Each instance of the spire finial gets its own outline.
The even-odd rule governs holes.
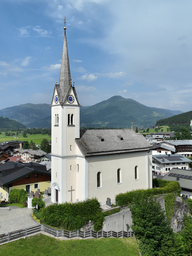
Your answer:
[[[56,80],[56,85],[57,83],[57,78]]]
[[[66,16],[64,16],[64,30],[66,30]]]

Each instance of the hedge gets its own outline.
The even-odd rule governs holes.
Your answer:
[[[163,184],[161,181],[160,183],[164,187],[144,190],[144,189],[132,191],[124,193],[119,193],[121,194],[116,195],[116,203],[118,206],[122,206],[127,205],[133,202],[135,197],[139,196],[142,198],[148,198],[149,196],[165,194],[174,192],[178,193],[181,191],[180,184],[176,181],[163,181]]]
[[[87,221],[92,220],[96,221],[101,219],[102,212],[100,208],[100,204],[97,199],[89,199],[87,200],[82,202],[74,203],[68,203],[51,205],[41,210],[41,215],[40,219],[43,223],[56,227],[62,227],[65,229],[70,230],[79,229],[84,225],[85,225]]]
[[[23,189],[12,189],[9,194],[9,201],[10,205],[12,203],[20,203],[26,206],[27,196],[27,192]]]

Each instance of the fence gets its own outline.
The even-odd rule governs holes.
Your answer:
[[[72,238],[90,238],[88,237],[97,238],[107,238],[112,237],[116,238],[123,237],[131,237],[135,234],[134,233],[133,231],[125,232],[127,231],[114,232],[116,231],[99,231],[97,232],[92,230],[88,231],[82,231],[78,230],[74,231],[58,230],[47,226],[42,224],[41,225],[37,225],[33,227],[10,232],[7,234],[1,234],[0,237],[0,244],[7,242],[24,237],[26,237],[29,235],[37,233],[41,233],[42,231],[56,237],[65,237],[69,239]]]

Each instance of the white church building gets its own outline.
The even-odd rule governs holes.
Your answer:
[[[147,189],[152,187],[152,161],[151,146],[142,135],[136,133],[131,129],[91,129],[80,131],[80,106],[75,88],[71,83],[71,78],[68,52],[66,34],[66,27],[64,27],[64,37],[59,84],[55,84],[51,106],[52,153],[51,156],[52,160],[51,181],[51,201],[55,203],[76,202],[93,198],[97,198],[101,203],[105,203],[107,198],[111,198],[113,203],[117,194],[138,189]]]

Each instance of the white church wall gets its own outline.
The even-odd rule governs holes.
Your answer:
[[[61,140],[60,135],[61,134],[60,131],[61,127],[60,122],[61,124],[61,114],[60,107],[58,106],[54,107],[52,107],[52,112],[51,116],[52,116],[51,120],[52,124],[52,152],[54,152],[54,154],[58,154],[59,156],[60,152],[61,154],[60,149]],[[59,115],[59,121],[60,121],[59,125],[56,125],[55,116],[55,115]]]
[[[107,196],[114,200],[117,194],[138,189],[146,189],[151,187],[151,183],[149,179],[150,179],[148,174],[149,170],[150,160],[146,152],[139,152],[135,153],[123,154],[97,157],[91,157],[87,158],[88,164],[88,198],[96,197],[100,202],[106,202]],[[97,173],[101,171],[102,181],[102,186],[99,188],[97,188]],[[121,183],[117,183],[117,171],[120,167],[122,176]],[[136,165],[138,168],[138,179],[135,179],[135,169]]]
[[[74,158],[70,158],[72,159],[66,159],[67,166],[66,167],[66,180],[68,181],[66,185],[66,200],[69,202],[71,202],[71,192],[68,191],[71,190],[71,186],[73,190],[74,188],[75,190],[75,191],[72,192],[72,202],[76,202],[76,168],[75,164],[76,166],[76,159]]]

